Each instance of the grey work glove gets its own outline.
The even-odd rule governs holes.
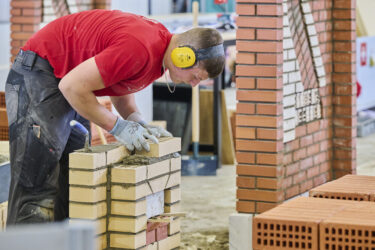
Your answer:
[[[150,134],[155,136],[156,137],[173,137],[173,135],[165,129],[159,126],[154,125],[150,125],[145,122],[140,112],[137,111],[132,113],[127,117],[127,120],[137,122],[147,129]]]
[[[133,151],[134,147],[138,150],[142,150],[142,146],[146,151],[150,151],[150,147],[146,139],[149,139],[155,143],[159,143],[156,137],[152,135],[142,126],[139,123],[125,120],[119,117],[118,118],[114,127],[109,133],[113,135],[118,141],[125,145],[128,150]]]
[[[151,134],[157,137],[173,137],[173,135],[165,129],[159,126],[146,124],[142,124],[148,131]]]

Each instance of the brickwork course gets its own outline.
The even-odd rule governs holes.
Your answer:
[[[237,51],[236,68],[237,107],[235,122],[235,137],[237,165],[237,211],[243,213],[260,213],[276,206],[286,200],[343,175],[356,173],[356,101],[355,68],[355,0],[325,0],[317,1],[301,0],[237,0],[236,10],[238,15],[236,37],[237,41],[236,46]]]

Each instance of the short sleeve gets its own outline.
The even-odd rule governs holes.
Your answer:
[[[149,57],[147,51],[141,42],[136,39],[131,37],[120,39],[111,45],[110,45],[94,57],[105,86],[108,87],[113,85],[121,81],[138,77],[138,76],[146,65]]]

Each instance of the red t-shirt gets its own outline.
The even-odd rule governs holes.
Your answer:
[[[30,38],[22,49],[33,51],[43,58],[47,59],[54,69],[54,73],[57,78],[62,78],[71,70],[82,62],[94,56],[100,73],[105,85],[104,89],[94,91],[96,96],[120,96],[136,92],[146,87],[162,75],[162,60],[172,35],[163,25],[156,21],[145,17],[116,10],[91,10],[65,16],[51,22]]]

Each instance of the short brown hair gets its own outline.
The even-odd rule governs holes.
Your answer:
[[[217,30],[211,28],[207,28],[197,27],[199,28],[194,28],[180,34],[178,34],[177,39],[178,46],[188,45],[193,47],[195,49],[201,49],[208,48],[213,46],[218,45],[223,43],[223,39],[221,35]],[[200,61],[200,67],[206,70],[210,78],[215,78],[223,71],[225,63],[225,56],[220,56]]]

